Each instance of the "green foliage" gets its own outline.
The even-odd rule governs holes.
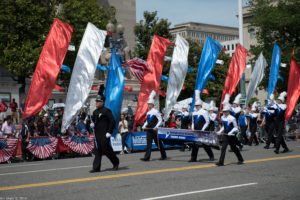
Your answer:
[[[29,77],[32,73],[35,66],[44,41],[49,30],[54,14],[54,6],[51,1],[23,0],[3,0],[0,4],[0,52],[4,52],[0,57],[0,65],[7,68],[13,75],[21,77]]]
[[[24,84],[25,78],[30,77],[35,69],[38,59],[51,25],[55,17],[59,18],[66,22],[70,23],[73,27],[74,31],[72,35],[72,39],[71,43],[77,48],[75,52],[68,52],[64,62],[68,66],[72,67],[85,29],[88,22],[92,23],[101,29],[105,29],[105,26],[110,19],[114,19],[115,12],[114,8],[103,8],[98,5],[97,0],[86,0],[84,1],[78,0],[2,0],[0,4],[1,11],[0,14],[0,52],[4,53],[0,57],[0,65],[6,68]],[[59,78],[65,80],[69,80],[69,74],[60,74]],[[68,82],[66,81],[64,85]]]
[[[144,20],[142,20],[135,26],[134,31],[134,32],[136,36],[136,43],[135,52],[136,56],[145,60],[147,58],[150,47],[152,42],[152,38],[154,34],[167,38],[171,39],[172,37],[170,33],[169,34],[169,30],[171,23],[166,19],[159,19],[157,16],[157,12],[151,12],[145,11],[144,14]]]
[[[256,56],[255,60],[262,50],[266,59],[269,67],[267,67],[265,73],[266,75],[263,80],[261,86],[266,88],[268,84],[268,77],[271,64],[272,51],[275,40],[281,48],[282,52],[282,63],[288,63],[288,68],[280,68],[280,75],[284,78],[284,82],[278,81],[277,86],[277,90],[280,91],[286,90],[287,86],[288,78],[289,66],[290,60],[292,56],[292,49],[295,48],[295,59],[300,63],[300,11],[300,5],[299,0],[278,0],[276,4],[275,2],[270,0],[252,0],[250,5],[252,6],[251,11],[254,17],[251,25],[257,28],[257,37],[258,45],[251,48],[251,52]]]

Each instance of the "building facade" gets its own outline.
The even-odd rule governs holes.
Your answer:
[[[170,29],[170,33],[175,37],[177,33],[178,34],[184,38],[188,38],[196,42],[203,43],[204,43],[207,37],[209,36],[216,40],[220,41],[219,42],[235,40],[238,39],[238,29],[239,28],[216,25],[192,22],[186,22],[188,23],[184,23],[175,25],[175,27]]]

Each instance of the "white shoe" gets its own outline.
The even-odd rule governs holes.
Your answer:
[[[122,151],[121,150],[120,155],[123,155],[124,153],[124,151]]]

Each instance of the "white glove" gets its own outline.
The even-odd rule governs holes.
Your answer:
[[[111,136],[111,134],[110,133],[106,133],[106,138],[110,138]]]
[[[90,126],[92,128],[96,127],[95,126],[94,123],[91,123]]]
[[[232,132],[234,133],[230,132],[229,131],[228,136],[235,136],[234,132]]]

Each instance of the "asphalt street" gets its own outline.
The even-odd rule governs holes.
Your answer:
[[[267,150],[263,149],[264,143],[257,146],[245,146],[242,154],[246,162],[242,165],[236,165],[237,160],[233,153],[227,152],[224,167],[216,167],[213,162],[209,160],[203,149],[199,149],[198,162],[194,163],[187,162],[190,158],[190,151],[181,152],[177,150],[171,150],[167,151],[169,159],[164,161],[158,160],[160,156],[158,151],[153,152],[151,162],[143,162],[138,159],[144,156],[142,152],[123,155],[118,155],[121,161],[119,171],[111,171],[111,165],[107,158],[103,156],[101,173],[89,174],[93,157],[72,158],[7,164],[0,164],[0,200],[7,199],[13,200],[46,199],[61,199],[65,200],[84,199],[114,199],[118,200],[161,199],[225,200],[223,199],[260,200],[295,200],[300,199],[300,142],[293,141],[287,143],[292,152],[276,155],[272,149]],[[215,158],[219,157],[220,151],[214,149]]]

